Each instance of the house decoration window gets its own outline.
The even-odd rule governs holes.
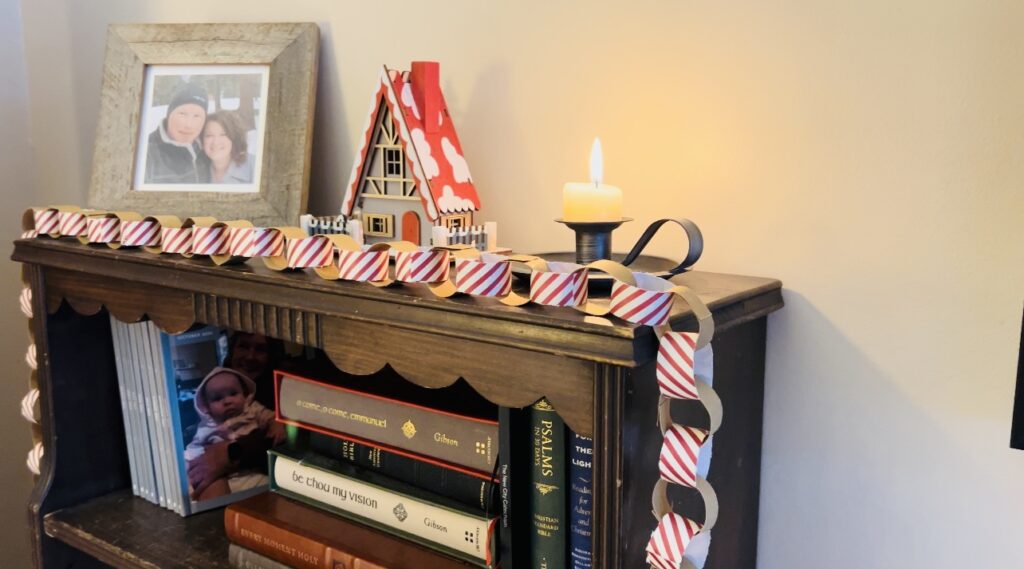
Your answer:
[[[471,223],[471,213],[466,213],[444,216],[442,219],[443,225],[450,230],[459,230],[467,228]]]
[[[401,148],[384,148],[385,166],[385,175],[388,177],[394,177],[401,178],[403,175],[403,153]]]
[[[394,237],[394,216],[389,214],[370,214],[368,213],[363,215],[364,235],[378,237],[385,237],[389,238]]]

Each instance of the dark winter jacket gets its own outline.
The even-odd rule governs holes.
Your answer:
[[[210,183],[210,161],[200,147],[198,140],[189,145],[184,145],[174,142],[166,133],[163,121],[160,126],[149,135],[144,183],[169,184]]]

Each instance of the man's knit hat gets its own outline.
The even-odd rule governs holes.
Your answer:
[[[189,82],[180,88],[175,93],[169,104],[167,112],[168,117],[176,107],[186,104],[195,104],[201,107],[205,113],[208,109],[208,96],[206,90],[201,86],[197,84]]]

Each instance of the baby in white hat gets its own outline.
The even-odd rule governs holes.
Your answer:
[[[243,374],[227,367],[215,367],[203,380],[197,390],[194,403],[201,419],[193,438],[185,450],[185,459],[190,462],[205,452],[206,447],[217,443],[234,441],[243,436],[261,431],[276,444],[284,440],[284,427],[275,421],[275,413],[255,400],[256,383]],[[202,500],[267,484],[269,480],[264,473],[250,470],[236,470],[210,485],[198,498]]]

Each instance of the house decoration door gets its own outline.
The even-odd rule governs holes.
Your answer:
[[[417,213],[413,211],[407,211],[402,215],[401,235],[401,239],[412,243],[416,245],[421,245],[420,235],[420,219]]]

